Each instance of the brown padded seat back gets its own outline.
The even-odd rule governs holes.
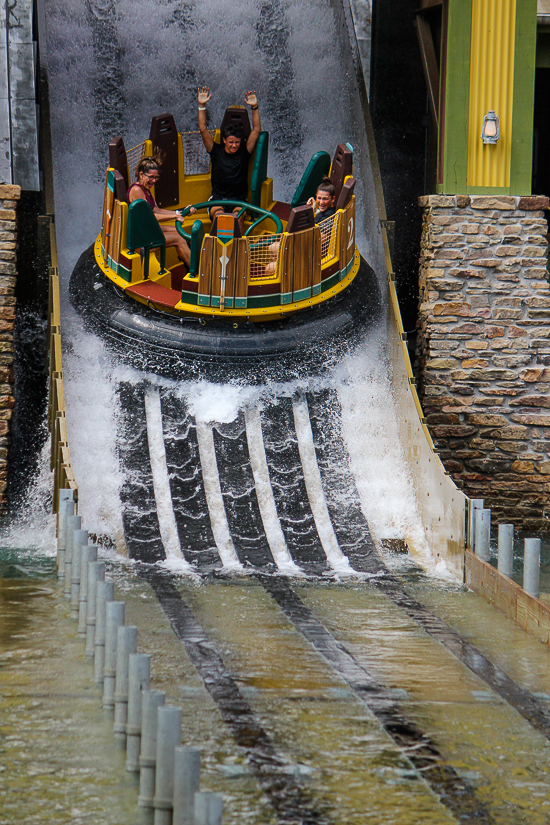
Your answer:
[[[331,183],[335,186],[337,202],[346,177],[352,174],[353,166],[353,152],[344,144],[338,144],[332,163],[330,177]]]
[[[251,132],[251,127],[247,109],[242,106],[231,106],[226,109],[220,128],[220,130],[229,125],[240,124],[243,134],[243,138],[246,142]]]
[[[235,225],[233,230],[234,238],[241,238],[242,236],[241,229],[236,217],[228,213],[223,213],[223,217],[227,218],[229,217],[233,217]],[[214,220],[209,235],[216,237],[217,235],[217,230],[218,218],[221,215],[216,215]]]
[[[128,203],[127,192],[128,188],[122,175],[116,169],[114,173],[115,185],[115,198],[121,202]]]
[[[348,176],[343,185],[339,196],[336,203],[336,209],[341,209],[345,208],[351,199],[356,185],[356,179],[351,176]]]
[[[109,146],[109,166],[119,172],[123,177],[125,184],[125,192],[129,187],[129,181],[127,155],[124,144],[123,138],[119,136],[110,141]]]
[[[153,145],[153,152],[160,150],[163,159],[160,168],[160,177],[155,186],[155,199],[160,208],[169,208],[179,204],[178,133],[173,116],[167,113],[152,118],[149,138]]]
[[[301,205],[293,208],[290,214],[286,229],[286,233],[293,233],[313,227],[315,224],[313,209],[311,206],[305,205]]]

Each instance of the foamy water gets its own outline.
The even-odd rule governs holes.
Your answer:
[[[270,166],[276,197],[290,197],[311,154],[321,148],[332,152],[338,142],[351,141],[355,148],[355,171],[358,182],[357,241],[362,254],[374,264],[381,259],[372,178],[357,94],[351,79],[349,55],[340,44],[333,10],[328,0],[308,0],[302,4],[278,3],[267,13],[253,0],[246,0],[233,9],[221,0],[200,0],[176,10],[170,5],[118,0],[109,38],[109,60],[101,60],[99,44],[116,7],[73,0],[69,6],[56,0],[46,8],[55,175],[56,219],[62,285],[65,389],[71,457],[79,488],[81,514],[88,530],[111,536],[120,552],[125,552],[120,497],[124,475],[118,463],[116,437],[119,412],[116,390],[119,381],[140,382],[145,376],[114,362],[100,340],[85,331],[67,301],[68,279],[75,262],[99,229],[104,170],[109,136],[122,133],[129,148],[148,134],[151,115],[171,110],[180,130],[196,129],[196,85],[207,83],[213,92],[208,111],[213,123],[219,122],[226,104],[240,101],[248,88],[258,91],[263,126],[271,135]],[[174,383],[151,375],[145,378],[157,387],[168,387],[184,399],[199,428],[234,421],[241,411],[259,411],[274,398],[330,387],[337,392],[342,410],[342,430],[365,517],[375,540],[403,537],[414,552],[429,557],[411,481],[401,447],[384,351],[384,330],[369,336],[332,374],[319,378],[250,386],[205,381]],[[174,549],[172,563],[178,564],[177,539],[169,509],[161,521]],[[162,468],[162,450],[153,450],[156,466]],[[332,83],[320,82],[319,67]],[[105,96],[100,104],[96,89],[102,87]],[[327,38],[335,43],[327,54]],[[331,545],[330,530],[325,543]]]

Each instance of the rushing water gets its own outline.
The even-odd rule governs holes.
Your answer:
[[[108,140],[121,133],[128,148],[147,136],[151,115],[171,110],[181,131],[196,128],[196,86],[209,83],[214,95],[208,112],[216,125],[226,104],[240,101],[246,89],[256,89],[271,142],[270,168],[278,198],[290,196],[312,152],[349,140],[354,144],[359,206],[358,239],[362,253],[380,269],[372,181],[349,59],[330,0],[304,2],[139,0],[49,0],[46,9],[55,174],[56,221],[63,295],[65,389],[71,454],[85,528],[105,539],[102,555],[126,609],[126,623],[139,626],[139,649],[152,655],[152,684],[183,710],[182,742],[201,747],[202,788],[224,793],[224,823],[381,823],[547,823],[550,818],[550,684],[547,674],[548,651],[448,577],[429,578],[407,557],[376,554],[372,540],[401,539],[430,562],[400,440],[385,357],[384,326],[372,330],[323,378],[233,384],[161,380],[114,362],[101,341],[84,331],[66,299],[69,271],[98,232]],[[118,748],[54,571],[54,523],[49,513],[49,457],[46,446],[28,505],[0,551],[0,823],[138,823],[136,780],[124,771],[124,753]],[[166,561],[146,567],[122,555],[136,558]]]

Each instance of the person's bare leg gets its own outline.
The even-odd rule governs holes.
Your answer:
[[[243,214],[239,219],[238,221],[241,233],[241,235],[244,235],[244,227],[245,213],[243,213]],[[242,207],[237,207],[233,210],[233,214],[236,218],[238,214],[241,208]]]
[[[175,247],[177,252],[178,257],[189,269],[190,261],[190,248],[186,241],[182,238],[174,227],[166,226],[162,226],[162,230],[166,241],[166,247]]]

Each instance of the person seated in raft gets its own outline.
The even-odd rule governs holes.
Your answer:
[[[335,204],[336,194],[335,188],[328,177],[324,177],[322,182],[318,187],[315,198],[308,198],[307,205],[314,207],[315,217],[315,224],[319,224],[322,221],[333,216],[336,212]]]
[[[253,90],[245,94],[245,103],[251,107],[252,115],[252,130],[245,143],[239,124],[225,127],[221,136],[222,144],[215,143],[206,124],[206,105],[212,97],[208,86],[198,87],[198,124],[204,145],[211,158],[211,166],[212,200],[235,200],[246,201],[248,190],[248,167],[249,159],[255,148],[261,129],[257,97]],[[218,213],[226,212],[237,214],[241,207],[229,207],[214,206],[209,211],[212,221]],[[243,231],[244,215],[240,219],[241,232]]]
[[[323,221],[333,216],[336,212],[335,204],[336,194],[335,188],[328,177],[324,177],[316,192],[316,198],[308,198],[307,205],[312,206],[315,212],[315,224],[319,224]],[[265,266],[265,276],[268,277],[275,274],[277,267],[277,260],[280,244],[279,242],[275,242],[269,246],[269,253],[272,260]],[[328,238],[328,233],[323,236],[321,237]]]
[[[174,226],[163,225],[160,221],[171,220],[181,220],[181,213],[159,208],[151,193],[151,189],[158,180],[160,176],[159,166],[160,162],[151,157],[146,157],[141,160],[136,170],[136,183],[132,184],[128,190],[127,195],[129,204],[138,199],[145,199],[159,222],[166,241],[166,247],[176,247],[178,257],[189,269],[190,261],[190,249],[185,239],[180,236]],[[195,213],[197,209],[191,208],[190,214]]]

